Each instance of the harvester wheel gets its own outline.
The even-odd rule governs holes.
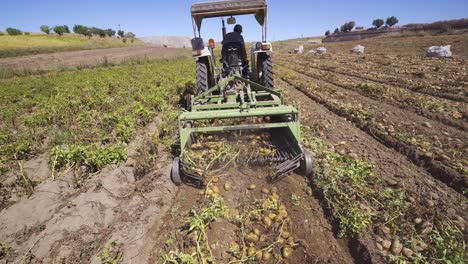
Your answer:
[[[301,162],[301,170],[304,176],[308,177],[312,175],[313,171],[313,164],[312,157],[309,151],[310,150],[308,150],[304,148],[303,152],[304,154],[304,158]]]
[[[270,55],[264,54],[261,58],[259,62],[261,63],[261,69],[260,84],[268,88],[274,88],[274,77],[273,64],[272,59]]]
[[[197,94],[200,94],[204,92],[209,89],[209,71],[207,63],[200,59],[196,64],[196,74],[197,90]]]
[[[182,180],[180,174],[180,161],[179,157],[177,157],[173,160],[171,174],[171,179],[176,186],[180,186],[182,184]]]

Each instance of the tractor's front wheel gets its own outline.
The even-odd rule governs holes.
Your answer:
[[[272,58],[270,55],[266,54],[261,54],[260,53],[257,67],[260,71],[259,72],[259,84],[272,89],[274,88],[274,74]]]

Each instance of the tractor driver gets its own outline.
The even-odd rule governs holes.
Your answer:
[[[242,27],[240,24],[236,24],[234,28],[233,32],[226,34],[223,39],[222,43],[223,45],[233,43],[239,44],[241,47],[242,64],[243,64],[246,70],[246,73],[248,70],[248,65],[249,61],[247,59],[247,54],[245,46],[245,42],[243,37],[241,34],[243,31]]]

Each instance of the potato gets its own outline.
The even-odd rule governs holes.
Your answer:
[[[212,189],[214,193],[218,193],[219,195],[220,191],[219,188],[217,186],[213,186]]]
[[[231,251],[238,252],[240,248],[239,244],[238,243],[234,241],[230,241],[229,244],[229,248],[230,246]]]
[[[219,193],[212,193],[214,194],[210,196],[215,199],[220,197]]]
[[[293,249],[289,247],[283,247],[281,253],[282,251],[282,257],[286,259],[290,257],[292,255],[293,251]]]
[[[262,220],[263,223],[268,227],[270,227],[272,223],[272,220],[267,216],[265,216]]]
[[[268,216],[271,220],[275,219],[277,215],[273,213],[269,213],[271,214],[268,214]]]
[[[260,261],[261,259],[262,261],[263,255],[262,251],[257,251],[255,255],[256,260]]]
[[[250,184],[248,188],[249,190],[253,190],[256,189],[256,185],[254,184]]]
[[[274,222],[279,223],[284,219],[278,215],[274,218]]]
[[[212,180],[213,183],[217,183],[219,181],[219,177],[213,177]]]
[[[271,193],[277,193],[278,192],[278,188],[275,186],[274,185],[271,189]]]
[[[279,216],[283,219],[287,218],[288,216],[288,215],[287,211],[283,210],[281,210],[278,212],[278,216]]]
[[[289,246],[293,246],[295,243],[295,241],[293,237],[291,236],[290,235],[287,241]]]
[[[262,235],[261,234],[261,231],[259,229],[255,228],[253,232],[255,234],[258,236]]]
[[[262,188],[261,192],[262,190],[262,193],[267,194],[269,194],[270,191],[266,188]]]
[[[224,185],[224,189],[227,191],[231,190],[232,188],[231,182],[230,181],[226,181]]]
[[[286,211],[286,207],[283,205],[279,205],[278,210],[281,211]]]
[[[213,190],[211,189],[207,189],[205,193],[206,195],[210,196],[214,194]]]
[[[271,253],[269,252],[264,252],[263,255],[263,260],[265,261],[269,261],[271,258]]]
[[[252,232],[253,233],[249,233],[245,238],[245,241],[251,243],[253,243],[258,242],[259,238],[256,234]]]
[[[285,243],[285,240],[284,239],[280,237],[278,240],[278,243],[283,244]]]
[[[253,247],[249,247],[247,251],[248,256],[254,256],[256,253],[256,249]]]
[[[285,239],[288,239],[289,235],[290,235],[288,231],[284,231],[281,233],[281,237]]]

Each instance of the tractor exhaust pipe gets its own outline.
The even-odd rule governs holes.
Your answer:
[[[222,18],[222,35],[224,40],[225,34],[226,36],[226,31],[225,22],[224,18]]]

